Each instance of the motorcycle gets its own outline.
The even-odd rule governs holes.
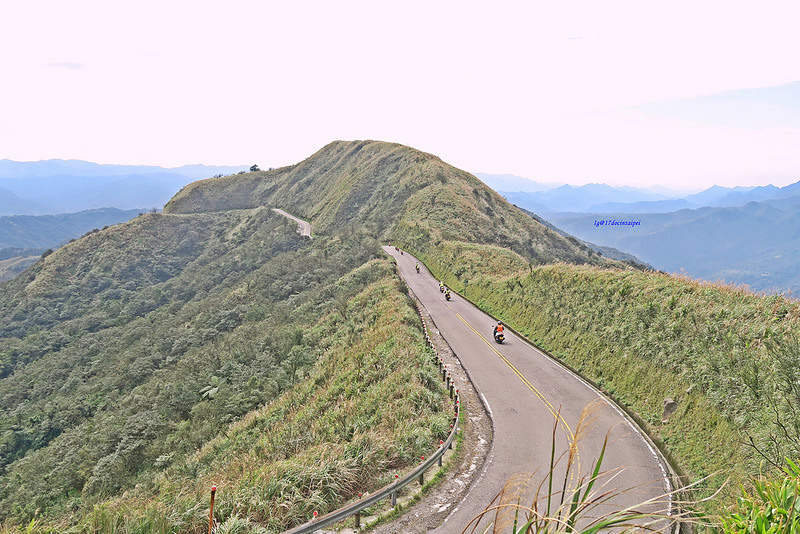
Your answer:
[[[445,297],[447,301],[450,301],[451,299],[451,294],[449,290],[445,292]]]
[[[416,271],[419,275],[420,271],[420,267],[418,264],[414,267],[416,268]]]
[[[501,344],[503,343],[505,339],[504,334],[503,332],[499,332],[495,331],[493,335],[496,343]]]

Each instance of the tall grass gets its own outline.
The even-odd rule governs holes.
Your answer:
[[[634,488],[618,488],[613,486],[615,476],[621,469],[602,471],[602,464],[608,444],[608,434],[589,472],[580,474],[577,460],[580,441],[591,425],[592,412],[598,408],[596,403],[586,407],[579,420],[574,437],[568,438],[569,448],[557,457],[556,445],[559,416],[555,418],[552,434],[552,443],[548,469],[538,481],[536,473],[520,473],[511,478],[489,506],[466,526],[462,532],[512,532],[516,534],[551,533],[575,533],[592,534],[603,531],[650,530],[666,531],[671,524],[681,518],[673,509],[674,494],[667,494],[627,507],[613,505],[616,499]]]
[[[198,451],[120,497],[100,502],[85,514],[76,513],[67,523],[37,523],[33,533],[201,533],[207,531],[209,489],[214,483],[218,487],[215,516],[221,532],[280,532],[311,517],[315,511],[321,515],[338,507],[361,492],[368,492],[387,483],[395,472],[417,463],[417,459],[435,449],[449,431],[449,397],[438,379],[430,350],[426,345],[416,310],[392,271],[388,260],[380,262],[386,274],[353,298],[335,307],[308,333],[320,341],[322,355],[310,376],[269,404],[248,414]],[[16,532],[18,527],[7,525],[0,532]]]

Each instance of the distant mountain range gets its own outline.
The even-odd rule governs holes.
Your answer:
[[[614,248],[632,255],[660,270],[688,275],[695,278],[750,286],[752,290],[785,292],[800,289],[800,203],[800,182],[786,186],[738,187],[731,188],[715,186],[698,193],[670,198],[668,193],[596,184],[576,187],[566,185],[538,191],[499,191],[509,201],[537,214],[565,232],[585,242]]]
[[[143,211],[158,210],[184,186],[199,179],[240,173],[250,167],[190,165],[174,168],[146,166],[106,165],[76,160],[48,160],[33,162],[20,162],[3,159],[0,163],[0,282],[11,278],[36,261],[46,249],[55,248],[92,230],[130,220]]]
[[[182,187],[195,180],[220,175],[228,175],[249,169],[249,166],[218,166],[190,165],[173,168],[146,166],[104,165],[76,160],[48,160],[33,162],[20,162],[0,159],[0,215],[48,215],[69,213],[98,208],[139,209],[160,208]]]

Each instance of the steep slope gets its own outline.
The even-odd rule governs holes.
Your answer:
[[[205,491],[211,481],[223,481],[232,493],[219,515],[279,529],[317,509],[331,509],[365,481],[383,482],[389,471],[410,464],[446,429],[446,394],[423,364],[428,357],[413,310],[391,265],[378,248],[379,240],[391,240],[419,254],[437,275],[587,374],[641,416],[695,475],[703,475],[714,461],[740,462],[738,443],[749,436],[772,461],[800,451],[799,423],[788,396],[797,385],[798,306],[780,297],[764,297],[621,268],[516,209],[471,176],[432,156],[400,145],[370,141],[334,142],[303,162],[281,169],[204,180],[187,186],[169,202],[163,214],[148,213],[129,222],[92,233],[48,255],[0,289],[0,521],[12,532],[35,517],[43,532],[112,531],[122,524],[163,532],[204,532]],[[298,237],[294,224],[268,208],[280,207],[315,223],[314,240]],[[666,394],[680,401],[679,411],[665,423],[660,410]],[[776,427],[767,406],[793,425]],[[755,463],[749,459],[734,466],[737,473]]]
[[[402,145],[373,141],[337,141],[328,145],[301,163],[272,171],[250,173],[194,182],[179,192],[165,207],[165,213],[200,213],[265,206],[280,207],[310,221],[317,232],[324,233],[340,229],[350,224],[366,225],[380,239],[423,240],[434,243],[453,240],[494,244],[514,250],[535,263],[562,261],[579,263],[600,261],[587,250],[552,231],[518,210],[472,175],[444,163],[437,157]]]
[[[295,432],[311,414],[300,412],[284,436],[278,428],[267,444],[258,444],[258,463],[268,471],[293,465],[312,478],[341,467],[347,477],[379,483],[387,468],[401,468],[443,437],[446,426],[446,394],[431,370],[418,369],[420,359],[429,360],[410,302],[401,292],[388,260],[372,260],[381,255],[377,243],[360,229],[310,240],[297,236],[293,222],[263,208],[190,215],[145,214],[127,223],[90,234],[58,250],[0,288],[0,522],[50,518],[55,532],[80,531],[84,521],[129,519],[148,507],[121,508],[110,516],[105,498],[140,487],[144,498],[166,482],[158,480],[158,472],[171,468],[170,480],[182,480],[183,488],[200,482],[201,477],[223,475],[214,454],[199,462],[192,459],[196,451],[239,419],[302,382],[307,395],[320,395],[323,387],[331,389],[327,410],[336,421],[325,420],[306,441],[297,441]],[[198,502],[168,493],[155,513],[173,516],[172,531],[186,532],[203,526],[189,511],[175,512],[178,507],[196,508]],[[333,488],[321,496],[308,489],[287,487],[298,506],[334,506],[348,495]],[[335,370],[314,370],[317,360],[363,357],[365,353],[383,358],[369,374],[341,363]],[[354,396],[367,391],[401,400],[390,407],[371,401],[358,413],[346,409]],[[370,462],[362,465],[357,458],[338,467],[323,461],[332,449],[353,442],[348,451]],[[284,527],[299,519],[283,510],[270,520]],[[257,503],[262,510],[287,497],[280,491]],[[386,325],[377,336],[366,335],[367,326]],[[270,413],[259,420],[259,428],[270,429]],[[260,479],[249,478],[241,483],[258,484]],[[317,456],[313,462],[292,458]],[[221,437],[221,447],[234,446]],[[311,472],[320,461],[321,472]]]

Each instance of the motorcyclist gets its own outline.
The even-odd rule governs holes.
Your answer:
[[[445,297],[448,302],[451,298],[451,293],[448,287],[445,292]]]
[[[493,330],[494,338],[495,336],[496,339],[499,334],[504,334],[504,326],[503,324],[500,320],[495,326]]]
[[[416,272],[419,273],[420,273],[420,268],[419,263],[416,263],[415,268],[416,268]]]

